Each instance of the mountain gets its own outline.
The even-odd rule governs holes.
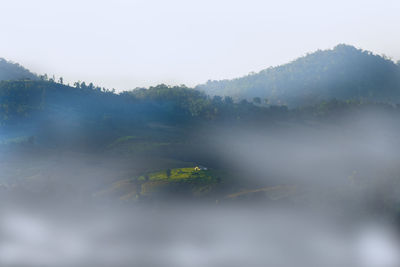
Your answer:
[[[196,87],[211,95],[231,96],[237,99],[252,99],[257,96],[273,104],[285,104],[289,106],[296,106],[314,104],[324,100],[336,99],[341,100],[354,99],[358,100],[363,99],[375,101],[383,101],[398,102],[400,98],[400,65],[387,58],[345,44],[341,44],[330,50],[321,50],[297,59],[287,64],[266,69],[243,77],[230,80],[210,81]]]
[[[17,63],[14,63],[6,60],[2,58],[0,58],[0,81],[3,80],[19,80],[24,79],[37,80],[38,76]]]

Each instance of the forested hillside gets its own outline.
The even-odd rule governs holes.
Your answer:
[[[38,76],[32,73],[28,70],[17,63],[14,63],[6,60],[2,58],[0,58],[0,81],[3,80],[19,80],[24,79],[37,80]]]
[[[51,80],[21,80],[17,81],[0,81],[0,125],[3,135],[10,133],[16,135],[33,136],[42,143],[93,148],[105,147],[114,140],[124,136],[129,136],[133,133],[143,136],[154,134],[162,139],[168,138],[168,129],[174,128],[179,134],[180,138],[185,138],[183,129],[192,128],[202,129],[212,127],[234,127],[240,125],[255,125],[266,126],[281,122],[298,121],[323,118],[340,114],[355,110],[371,107],[396,111],[398,107],[387,103],[380,103],[375,101],[345,100],[330,100],[291,109],[283,105],[266,105],[254,100],[250,101],[244,100],[235,103],[231,97],[209,96],[197,90],[183,86],[168,86],[163,84],[145,89],[137,89],[117,94],[106,89],[83,83],[75,83],[74,87],[55,82]]]
[[[161,121],[172,124],[182,122],[188,122],[193,118],[211,120],[222,116],[236,118],[262,109],[249,102],[234,103],[230,97],[215,97],[211,98],[199,91],[185,86],[168,86],[163,84],[145,89],[137,89],[117,94],[111,91],[97,87],[76,83],[74,87],[51,81],[42,80],[38,81],[23,80],[19,81],[0,81],[0,120],[4,125],[13,124],[22,124],[39,118],[61,116],[66,118],[75,114],[82,118],[102,119],[107,118],[118,120],[125,118],[132,122],[137,120],[142,122]]]
[[[276,67],[272,67],[243,77],[231,80],[209,81],[205,84],[200,85],[196,88],[202,90],[211,95],[231,96],[236,99],[252,99],[259,96],[265,102],[273,104],[284,104],[290,106],[297,106],[314,104],[324,100],[336,99],[343,100],[349,99],[358,100],[367,100],[393,102],[398,102],[400,98],[400,66],[389,59],[351,46],[342,44],[331,50],[321,50],[297,59],[287,64]]]

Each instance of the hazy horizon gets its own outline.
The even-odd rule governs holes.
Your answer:
[[[0,28],[6,42],[0,43],[0,57],[19,63],[34,72],[64,77],[65,82],[84,81],[119,90],[124,90],[161,83],[194,85],[215,79],[234,78],[269,67],[287,63],[294,59],[319,49],[330,49],[342,42],[379,54],[384,54],[396,61],[400,59],[400,38],[395,38],[400,19],[397,15],[400,5],[397,1],[347,1],[281,1],[277,3],[270,1],[200,1],[140,1],[93,1],[61,0],[56,3],[49,0],[31,1],[21,0],[3,2],[5,12],[0,19]]]

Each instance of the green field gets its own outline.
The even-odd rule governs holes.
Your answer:
[[[121,200],[137,200],[143,198],[166,197],[173,194],[175,196],[183,195],[193,197],[203,197],[212,193],[217,184],[219,184],[221,180],[219,171],[212,170],[196,170],[195,167],[186,167],[184,168],[180,168],[168,169],[144,174],[140,176],[115,182],[108,188],[96,194],[98,196],[116,196]]]

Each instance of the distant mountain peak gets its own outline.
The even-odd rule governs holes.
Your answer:
[[[332,49],[335,50],[354,50],[352,51],[356,50],[360,50],[362,49],[357,49],[355,46],[343,43],[341,43],[337,45]]]
[[[291,106],[305,105],[335,98],[344,100],[351,99],[367,99],[377,101],[400,101],[400,66],[385,56],[380,56],[347,44],[339,44],[332,49],[319,50],[296,59],[286,64],[265,69],[257,73],[230,80],[211,81],[196,87],[211,95],[231,96],[237,99],[252,99],[256,97],[267,98],[271,104],[285,104]]]

